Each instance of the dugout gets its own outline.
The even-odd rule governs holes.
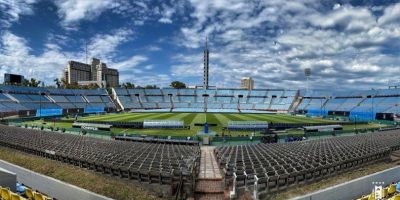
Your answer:
[[[110,131],[112,126],[113,125],[106,124],[102,124],[88,123],[74,122],[72,125],[73,128],[78,128],[86,130],[95,130]]]
[[[309,133],[322,132],[330,132],[343,130],[343,127],[340,125],[322,125],[318,126],[304,126],[303,129],[305,133]]]

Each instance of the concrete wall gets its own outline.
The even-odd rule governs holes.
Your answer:
[[[110,198],[105,197],[89,191],[75,186],[61,181],[32,171],[10,163],[2,160],[0,160],[0,168],[3,168],[9,171],[14,172],[17,176],[17,181],[23,183],[28,186],[34,189],[44,193],[52,197],[56,198],[60,200],[82,199],[89,200],[110,200]]]
[[[16,188],[17,178],[16,174],[5,169],[1,168],[0,169],[0,186],[3,187],[10,188],[11,191],[16,192]]]
[[[392,168],[379,172],[355,179],[351,181],[331,187],[309,194],[299,197],[293,199],[298,200],[324,200],[353,199],[361,197],[363,195],[370,194],[374,188],[375,185],[382,185],[386,186],[393,182],[398,182],[400,179],[400,166]],[[382,184],[376,182],[378,182],[385,182]]]

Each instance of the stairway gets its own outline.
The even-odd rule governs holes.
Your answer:
[[[214,147],[202,146],[201,151],[202,154],[200,164],[200,172],[197,181],[195,191],[195,200],[217,200],[226,199],[224,193],[224,186],[222,176],[216,160],[214,154]]]

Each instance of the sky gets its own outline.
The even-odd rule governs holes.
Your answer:
[[[131,82],[138,85],[156,85],[166,87],[173,81],[178,80],[190,85],[202,85],[203,51],[206,36],[209,40],[210,60],[210,84],[218,87],[237,88],[242,77],[253,77],[256,88],[274,88],[301,89],[306,86],[305,82],[304,68],[311,68],[310,88],[336,90],[385,88],[389,85],[399,84],[400,76],[400,1],[380,0],[363,0],[343,1],[319,0],[174,0],[0,0],[0,82],[3,82],[3,73],[14,73],[39,79],[49,85],[54,85],[54,79],[61,77],[63,69],[69,60],[86,62],[85,50],[87,45],[88,58],[95,57],[101,59],[109,67],[118,69],[120,73],[120,82]]]

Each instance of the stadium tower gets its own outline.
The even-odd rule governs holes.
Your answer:
[[[208,80],[209,82],[209,55],[208,44],[208,40],[206,36],[206,40],[204,52],[204,66],[203,83],[203,87],[204,89],[208,89],[209,87]]]

